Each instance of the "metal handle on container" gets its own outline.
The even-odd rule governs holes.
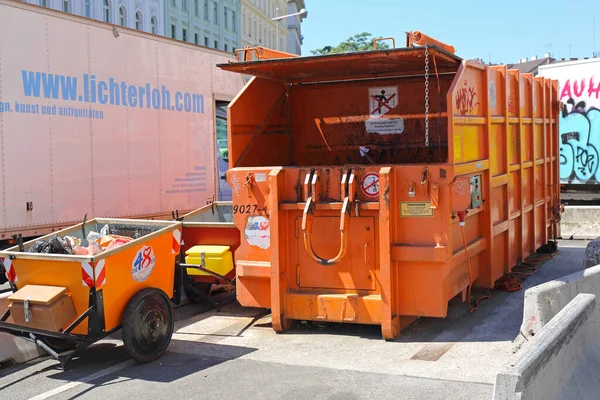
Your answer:
[[[338,253],[333,259],[325,259],[317,255],[312,246],[312,240],[311,238],[314,215],[315,204],[311,197],[309,197],[305,206],[302,221],[302,228],[304,236],[304,240],[305,248],[310,257],[317,263],[324,266],[330,266],[339,263],[345,255],[347,251],[347,247],[348,235],[346,231],[349,225],[350,213],[350,201],[348,197],[344,199],[341,211],[340,230],[340,235],[341,245]]]

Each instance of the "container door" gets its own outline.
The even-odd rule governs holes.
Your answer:
[[[230,102],[222,101],[216,101],[216,115],[215,132],[216,138],[215,142],[217,166],[217,177],[218,201],[232,201],[232,190],[225,178],[225,174],[228,169],[228,144],[227,121],[227,107]]]
[[[306,288],[339,289],[375,290],[375,271],[376,267],[375,250],[375,217],[353,217],[350,224],[348,246],[346,256],[337,264],[330,266],[324,266],[313,261],[306,251],[301,228],[302,220],[300,216],[296,221],[296,229],[297,235],[296,244],[298,255],[298,286]],[[340,222],[339,216],[315,216],[313,230],[313,248],[318,255],[324,258],[334,257],[340,246],[339,226]]]

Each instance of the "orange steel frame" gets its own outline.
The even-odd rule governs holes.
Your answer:
[[[362,68],[366,56],[360,53],[330,58],[331,71],[336,68],[335,59],[348,66],[336,80],[304,82],[299,74],[285,82],[276,78],[288,69],[300,68],[300,64],[270,63],[255,68],[256,75],[228,107],[230,168],[226,176],[233,189],[234,221],[241,233],[241,246],[236,250],[237,298],[243,306],[271,308],[273,329],[284,332],[294,320],[314,320],[382,325],[383,338],[396,338],[404,324],[417,316],[446,317],[448,301],[461,293],[463,302],[470,283],[466,250],[461,238],[458,211],[467,211],[464,229],[474,285],[487,288],[527,256],[558,235],[559,180],[558,175],[558,111],[557,82],[497,66],[485,66],[478,63],[456,59],[454,66],[446,64],[446,74],[439,77],[441,98],[438,102],[435,71],[430,76],[430,113],[431,151],[424,148],[424,76],[388,76],[374,80],[366,73],[348,80],[347,71]],[[364,134],[364,122],[368,117],[367,87],[398,85],[399,103],[386,117],[404,117],[406,130],[400,135]],[[369,171],[379,175],[379,195],[372,198],[358,188],[362,178]],[[471,192],[465,184],[471,176],[481,176],[482,205],[469,209]],[[402,215],[405,202],[429,203],[434,207],[418,216]],[[371,163],[358,155],[357,145],[370,146],[381,162]],[[257,216],[262,217],[259,234],[270,238],[268,245],[257,246],[251,239],[257,236]],[[429,50],[441,72],[444,57],[449,54],[433,47]],[[424,64],[423,48],[402,53]],[[235,63],[221,68],[249,74]],[[381,145],[393,145],[394,152],[381,151]],[[374,57],[384,57],[382,52],[372,52]]]

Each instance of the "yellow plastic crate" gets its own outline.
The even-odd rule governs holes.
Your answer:
[[[202,252],[205,256],[205,268],[220,275],[225,276],[232,271],[234,267],[232,253],[229,246],[209,245],[196,245],[186,251],[186,256],[185,260],[186,264],[191,264],[202,265]],[[188,275],[200,275],[209,276],[211,275],[197,269],[187,268]]]

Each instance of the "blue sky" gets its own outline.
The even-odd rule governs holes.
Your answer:
[[[596,52],[600,51],[600,2],[596,0],[500,0],[446,0],[305,0],[308,16],[302,23],[302,33],[305,39],[302,48],[303,55],[310,55],[310,50],[340,43],[356,33],[369,32],[374,36],[394,36],[401,47],[405,40],[405,31],[418,30],[454,46],[458,56],[468,59],[479,58],[496,63],[516,63],[521,58],[535,56],[542,57],[548,51],[556,58],[585,57],[592,55],[594,44],[594,15],[596,20]]]

